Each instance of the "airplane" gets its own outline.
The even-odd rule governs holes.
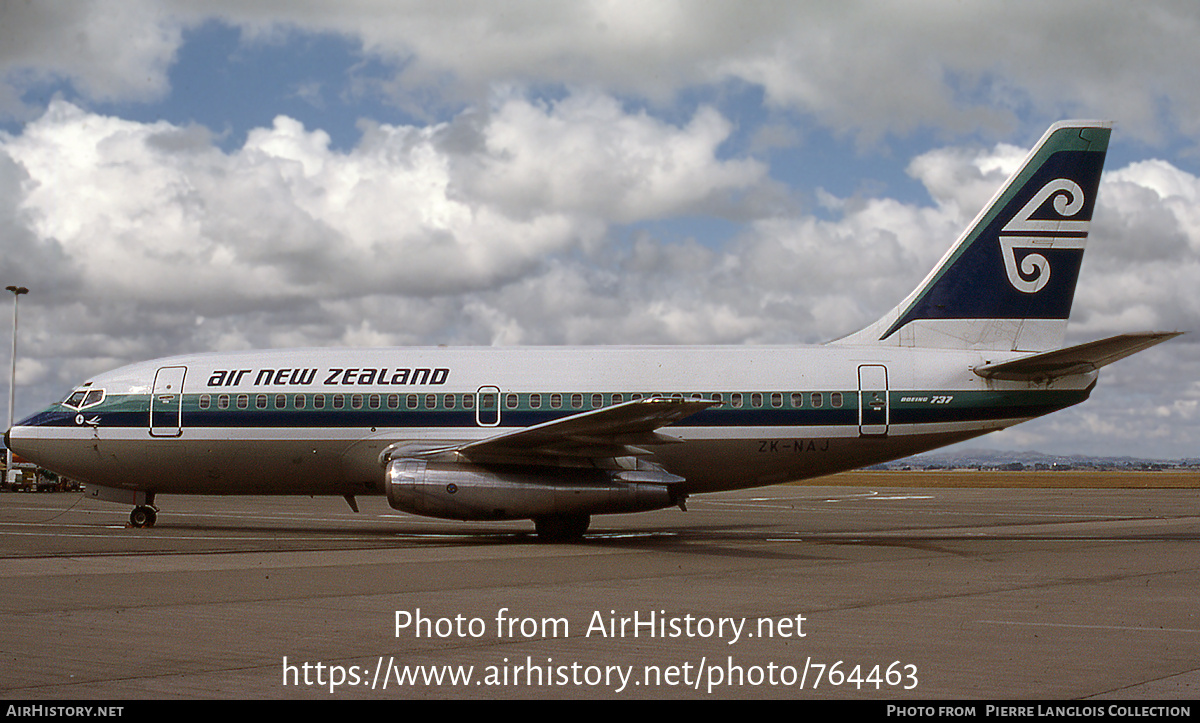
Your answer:
[[[391,508],[450,521],[531,519],[542,541],[573,541],[585,535],[593,515],[685,507],[689,495],[802,480],[892,460],[969,439],[1080,403],[1090,397],[1101,367],[1179,335],[1141,331],[1061,349],[1112,126],[1111,122],[1067,121],[1055,123],[919,286],[879,320],[856,333],[818,346],[638,346],[628,347],[295,349],[192,354],[133,364],[91,378],[58,402],[16,424],[5,435],[5,445],[26,459],[84,484],[93,498],[132,505],[131,527],[154,526],[159,495],[341,495],[357,513],[356,495],[385,495]]]

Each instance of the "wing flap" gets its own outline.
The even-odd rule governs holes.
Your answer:
[[[1017,381],[1044,381],[1060,377],[1090,372],[1180,335],[1183,332],[1142,332],[1115,336],[1062,349],[1035,354],[1010,361],[985,364],[973,369],[976,374],[984,378]]]
[[[482,440],[461,445],[456,451],[472,461],[481,462],[508,460],[516,456],[525,461],[549,461],[565,457],[595,459],[622,456],[645,456],[650,452],[640,448],[679,441],[655,431],[719,403],[709,400],[681,400],[655,397],[627,402],[504,433]]]

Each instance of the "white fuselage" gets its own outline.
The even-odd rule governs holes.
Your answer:
[[[171,494],[367,494],[384,492],[382,451],[397,444],[429,448],[484,439],[510,428],[520,428],[643,397],[659,395],[716,400],[721,403],[658,431],[680,441],[654,447],[653,462],[683,479],[686,493],[750,487],[807,478],[897,458],[999,429],[1085,400],[1096,373],[1067,377],[1050,384],[985,380],[971,368],[1020,355],[1003,352],[830,345],[773,347],[667,347],[315,349],[199,354],[131,365],[93,378],[70,398],[16,425],[10,435],[15,452],[71,478],[106,487]]]

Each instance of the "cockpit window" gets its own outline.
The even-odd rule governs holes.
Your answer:
[[[103,401],[105,394],[103,389],[80,389],[73,392],[63,403],[63,405],[77,410],[96,405]]]

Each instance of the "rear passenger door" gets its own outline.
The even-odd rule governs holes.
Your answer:
[[[888,378],[886,365],[860,365],[858,369],[859,385],[859,426],[860,436],[886,436],[890,420],[888,396]]]

